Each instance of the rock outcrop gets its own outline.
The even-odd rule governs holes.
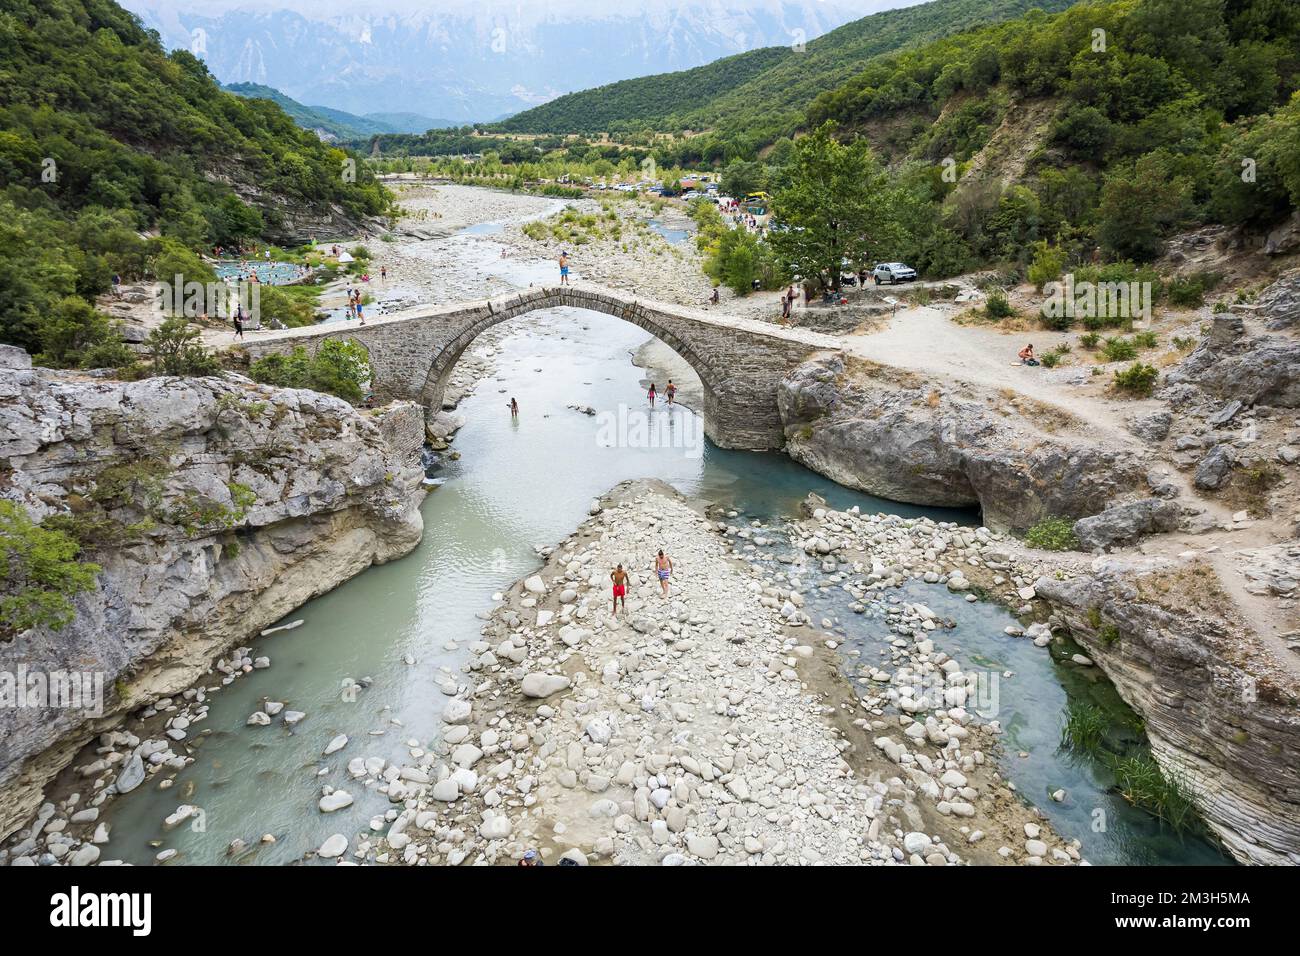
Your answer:
[[[102,567],[94,590],[78,597],[74,622],[59,631],[31,630],[0,646],[0,671],[96,673],[105,691],[102,716],[84,710],[43,707],[0,709],[0,834],[7,834],[34,811],[43,784],[69,762],[81,745],[142,702],[186,688],[205,672],[214,656],[247,639],[305,601],[340,584],[367,567],[409,553],[421,536],[422,473],[417,456],[423,433],[423,412],[418,406],[400,404],[365,413],[334,397],[303,390],[272,389],[235,376],[197,379],[161,378],[124,382],[32,368],[24,355],[8,349],[0,366],[0,495],[23,505],[34,520],[59,520],[88,545],[89,557]]]
[[[1061,580],[1047,575],[1035,582],[1035,592],[1061,613],[1092,659],[1105,671],[1125,700],[1143,717],[1153,754],[1165,772],[1184,781],[1211,829],[1238,861],[1260,864],[1300,864],[1300,685],[1259,636],[1242,627],[1212,567],[1198,562],[1146,559],[1136,563],[1101,558],[1091,574]]]
[[[1206,396],[1240,402],[1246,406],[1261,404],[1290,408],[1300,407],[1300,341],[1289,334],[1300,311],[1300,269],[1284,276],[1263,292],[1253,306],[1237,307],[1240,311],[1216,313],[1210,331],[1191,354],[1166,374],[1164,395],[1177,405],[1188,405],[1187,386],[1195,386]],[[1250,312],[1268,329],[1282,334],[1251,335],[1242,318]]]
[[[797,367],[780,384],[778,398],[789,454],[798,461],[844,485],[892,500],[931,506],[981,506],[985,524],[997,528],[1024,529],[1049,516],[1084,517],[1104,510],[1116,497],[1138,489],[1143,481],[1143,461],[1135,454],[1051,433],[1061,423],[1059,410],[1018,397],[1013,403],[998,393],[959,383],[931,381],[914,374],[836,355],[816,358]]]
[[[1114,506],[1097,515],[1081,519],[1075,523],[1073,529],[1082,549],[1090,551],[1101,551],[1113,546],[1133,543],[1144,535],[1175,530],[1179,524],[1183,507],[1175,501],[1156,499],[1143,499]]]

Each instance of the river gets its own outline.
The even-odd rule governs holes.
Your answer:
[[[496,593],[540,565],[535,548],[559,541],[584,519],[591,501],[624,479],[653,477],[667,481],[684,493],[735,507],[747,516],[774,521],[793,514],[810,490],[824,496],[831,506],[973,522],[976,515],[897,505],[841,488],[776,453],[731,452],[700,441],[697,417],[685,408],[655,410],[653,423],[668,442],[608,442],[611,422],[640,414],[645,405],[632,355],[646,339],[644,331],[609,316],[560,308],[514,320],[494,357],[498,367],[459,408],[468,420],[453,444],[460,460],[446,459],[435,473],[440,483],[422,504],[425,538],[409,557],[365,572],[286,617],[306,622],[299,628],[254,641],[255,653],[273,661],[209,697],[211,712],[191,736],[196,759],[166,791],[151,782],[105,807],[112,838],[104,856],[145,865],[163,848],[177,849],[176,863],[291,863],[335,832],[356,833],[391,808],[386,796],[349,785],[357,803],[327,815],[316,809],[322,783],[341,784],[343,764],[357,755],[407,760],[411,747],[429,748],[446,700],[438,684],[456,678]],[[1212,863],[1224,858],[1204,841],[1174,837],[1110,792],[1104,772],[1058,751],[1067,694],[1103,698],[1119,723],[1126,711],[1099,674],[1054,661],[1047,651],[1001,633],[1014,619],[998,605],[967,603],[939,586],[915,584],[908,595],[960,623],[936,642],[964,663],[1014,673],[1000,688],[999,718],[1006,729],[1003,771],[1064,835],[1082,839],[1084,857],[1095,863]],[[814,618],[830,616],[848,648],[870,649],[891,638],[879,619],[848,613],[849,596],[829,588],[809,596]],[[269,698],[308,715],[292,732],[281,724],[246,728],[246,718]],[[488,231],[456,238],[470,246],[464,261],[497,262],[500,254]],[[162,821],[183,802],[201,808],[200,823],[166,831]],[[321,750],[338,733],[351,738],[346,749],[326,759]],[[524,263],[515,280],[525,286],[547,263]],[[238,838],[253,849],[232,859],[225,849]],[[1055,805],[1047,791],[1066,787],[1070,800]],[[520,417],[512,421],[506,406],[512,396],[519,401]],[[356,693],[344,688],[349,679],[368,685]],[[266,832],[277,838],[273,844],[257,845]],[[592,407],[595,417],[573,409],[572,405]],[[1100,807],[1105,829],[1095,826]]]

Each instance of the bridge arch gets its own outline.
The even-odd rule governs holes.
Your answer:
[[[705,398],[705,407],[702,411],[708,432],[711,405],[715,391],[723,382],[723,375],[692,347],[691,343],[634,302],[618,302],[602,297],[592,297],[583,305],[522,297],[499,308],[490,302],[485,314],[466,326],[434,359],[420,393],[419,401],[430,409],[440,409],[446,388],[455,367],[466,350],[488,328],[537,310],[568,306],[603,313],[638,326],[664,342],[688,363],[700,378]]]
[[[477,303],[422,307],[370,320],[365,326],[341,323],[264,333],[237,345],[251,360],[302,346],[314,352],[325,339],[339,337],[353,339],[368,349],[374,374],[373,388],[380,397],[418,400],[430,414],[437,414],[452,370],[468,346],[487,328],[537,310],[568,307],[603,313],[637,325],[664,341],[696,370],[704,390],[702,414],[707,435],[720,447],[761,450],[781,447],[784,437],[777,402],[778,383],[792,368],[818,352],[840,350],[838,340],[816,333],[648,300],[586,285],[579,287],[541,287]]]

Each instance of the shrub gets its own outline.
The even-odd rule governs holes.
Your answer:
[[[355,341],[330,338],[324,341],[315,355],[309,355],[304,347],[295,347],[290,355],[273,354],[254,362],[250,369],[250,376],[256,381],[280,387],[306,388],[335,395],[355,404],[363,398],[365,385],[371,380],[372,373],[365,348]]]
[[[1054,368],[1059,364],[1062,357],[1062,353],[1055,351],[1050,351],[1040,355],[1040,363],[1046,368]]]
[[[1101,352],[1107,361],[1123,361],[1136,358],[1138,349],[1133,341],[1118,337],[1108,337]]]
[[[1027,271],[1028,280],[1034,284],[1040,292],[1047,283],[1058,280],[1066,263],[1066,251],[1060,246],[1051,244],[1044,240],[1040,240],[1033,245],[1034,255]]]
[[[1080,544],[1073,530],[1073,520],[1062,517],[1050,517],[1042,520],[1029,529],[1025,536],[1026,543],[1033,547],[1053,551],[1076,550]]]
[[[1157,347],[1158,343],[1158,337],[1154,331],[1141,331],[1133,334],[1132,339],[1135,346],[1140,349],[1148,349]]]
[[[1117,390],[1128,393],[1132,395],[1144,397],[1150,395],[1158,378],[1158,370],[1151,365],[1135,361],[1129,368],[1122,370],[1116,370],[1114,374],[1114,385]]]
[[[99,565],[78,561],[80,547],[76,541],[62,531],[44,528],[33,523],[21,506],[14,502],[0,499],[0,640],[8,640],[17,634],[33,627],[42,626],[57,630],[70,623],[75,613],[71,600],[75,595],[93,588]]]
[[[57,368],[117,368],[133,365],[136,356],[121,340],[116,330],[107,317],[81,298],[69,296],[59,301],[39,330],[42,351],[33,358],[36,365]]]
[[[1097,348],[1100,341],[1100,335],[1096,332],[1088,332],[1080,335],[1080,343],[1085,349],[1094,350]]]
[[[148,334],[145,344],[152,361],[154,374],[180,376],[200,376],[215,375],[221,371],[221,366],[200,342],[201,332],[196,328],[191,328],[184,317],[174,316],[167,319]]]
[[[1014,311],[1004,293],[997,292],[989,296],[984,309],[985,315],[988,319],[995,321],[1013,315]]]
[[[1166,299],[1172,306],[1195,307],[1203,304],[1205,293],[1217,286],[1221,280],[1221,274],[1211,271],[1203,271],[1183,277],[1172,278],[1167,284],[1165,290]]]

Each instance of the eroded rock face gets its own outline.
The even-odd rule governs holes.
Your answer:
[[[1147,559],[1143,564],[1103,561],[1094,574],[1063,580],[1044,576],[1035,583],[1035,591],[1065,617],[1074,636],[1088,648],[1087,654],[1107,673],[1124,699],[1144,718],[1153,753],[1163,769],[1183,777],[1208,824],[1238,861],[1262,864],[1300,864],[1300,724],[1300,686],[1259,637],[1230,619],[1232,605],[1208,565]]]
[[[0,834],[6,834],[34,810],[42,785],[72,758],[80,744],[147,699],[180,691],[204,674],[214,656],[248,638],[313,596],[331,589],[372,564],[401,556],[414,547],[421,535],[422,472],[412,450],[420,447],[424,415],[417,405],[396,405],[377,413],[362,412],[336,398],[304,390],[272,389],[235,376],[201,379],[156,378],[123,383],[7,364],[0,373],[0,495],[23,504],[34,519],[73,512],[111,522],[111,535],[88,555],[103,568],[95,590],[77,598],[75,621],[60,631],[33,630],[0,645],[0,670],[92,671],[103,675],[104,715],[90,718],[80,709],[0,708]]]
[[[960,384],[932,382],[915,375],[837,356],[816,358],[799,366],[780,383],[778,399],[790,456],[841,484],[892,500],[932,506],[980,506],[989,527],[1024,529],[1049,516],[1079,517],[1100,512],[1117,497],[1140,487],[1144,470],[1140,456],[1049,434],[1034,419],[1037,410],[1011,407],[1000,395]]]

